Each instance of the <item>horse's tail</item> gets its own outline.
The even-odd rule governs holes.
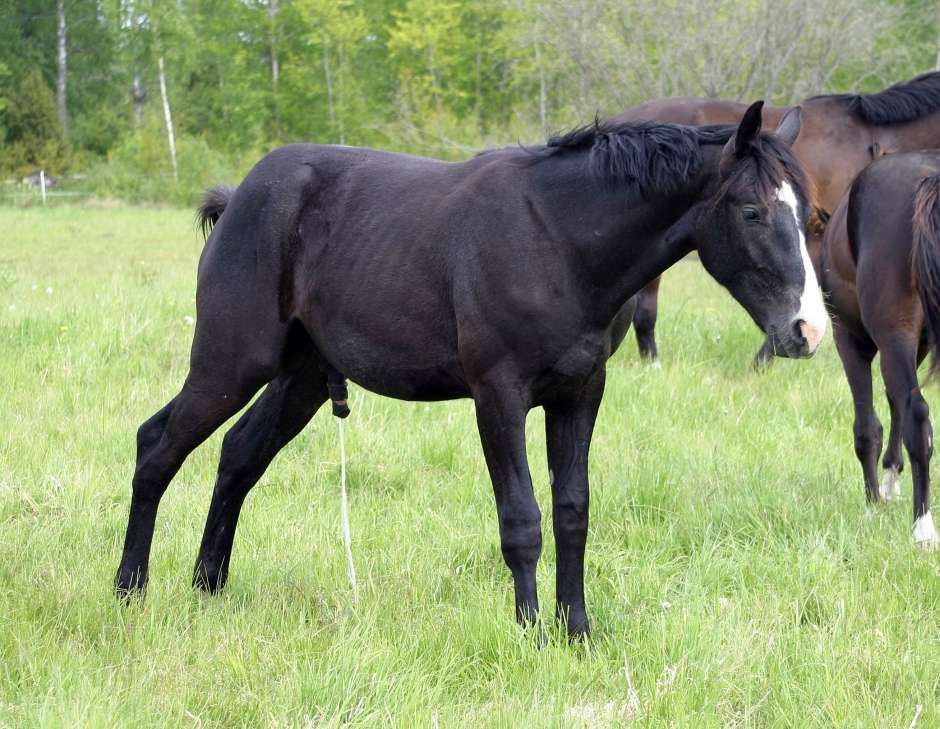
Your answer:
[[[917,185],[914,197],[912,260],[914,277],[924,313],[924,318],[932,359],[930,373],[934,376],[940,369],[940,172],[921,179]]]
[[[217,185],[206,191],[196,213],[196,223],[205,238],[207,238],[213,227],[220,217],[234,194],[235,188],[229,186]]]

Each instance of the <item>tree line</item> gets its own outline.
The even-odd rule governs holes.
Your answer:
[[[98,192],[135,199],[187,201],[209,181],[238,178],[262,153],[285,142],[308,141],[364,145],[456,158],[487,146],[542,139],[548,133],[618,111],[646,99],[669,95],[695,95],[788,103],[817,92],[876,89],[936,66],[939,28],[937,0],[475,0],[0,0],[0,175],[13,178],[43,168],[55,173],[80,172]]]

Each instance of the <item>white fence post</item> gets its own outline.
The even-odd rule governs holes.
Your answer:
[[[41,193],[43,206],[46,206],[47,199],[46,196],[46,181],[45,174],[44,170],[40,170],[40,179]]]

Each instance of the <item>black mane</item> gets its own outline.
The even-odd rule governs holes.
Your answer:
[[[680,188],[696,174],[703,161],[703,145],[725,145],[738,128],[734,125],[711,125],[699,127],[642,121],[613,123],[597,122],[551,138],[544,149],[550,155],[572,150],[589,150],[589,174],[605,188],[615,188],[634,184],[645,198],[655,193],[668,194]],[[787,145],[771,135],[763,133],[760,144],[752,147],[749,156],[755,163],[758,194],[765,199],[771,197],[785,181],[790,181],[800,199],[808,201],[806,181],[802,170]]]
[[[940,111],[940,72],[928,72],[908,81],[898,83],[875,94],[840,94],[813,97],[814,99],[829,98],[837,100],[845,104],[849,111],[868,123],[874,125],[884,125],[912,121]]]

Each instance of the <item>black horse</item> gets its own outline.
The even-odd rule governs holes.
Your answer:
[[[473,397],[482,445],[495,492],[502,551],[514,579],[517,620],[532,621],[537,615],[536,565],[541,549],[540,519],[526,457],[524,424],[530,408],[544,407],[557,549],[557,613],[573,637],[589,631],[583,592],[583,562],[588,523],[588,449],[605,382],[605,363],[626,333],[632,312],[623,306],[644,284],[692,250],[787,356],[809,356],[823,335],[826,318],[802,239],[807,210],[804,177],[789,148],[799,133],[799,110],[787,115],[774,135],[761,133],[761,102],[757,102],[736,127],[702,128],[647,123],[584,127],[533,149],[500,150],[456,164],[354,147],[294,145],[276,150],[260,161],[234,193],[217,192],[202,206],[202,220],[213,227],[199,264],[196,325],[189,373],[180,393],[140,428],[127,535],[116,584],[121,595],[145,586],[158,501],[188,454],[265,385],[265,391],[224,438],[218,474],[193,581],[210,592],[222,587],[227,577],[236,523],[244,499],[278,451],[304,427],[344,375],[373,392],[410,401]]]
[[[940,543],[930,510],[929,463],[933,448],[929,409],[918,384],[917,366],[932,350],[934,371],[940,361],[940,152],[914,152],[887,156],[869,165],[854,182],[835,211],[822,241],[822,281],[829,298],[835,342],[852,392],[855,408],[854,438],[856,454],[862,466],[867,500],[892,499],[900,496],[900,474],[903,468],[902,440],[909,454],[913,473],[914,541],[921,546],[932,549]],[[882,447],[882,427],[873,408],[871,364],[878,351],[891,417],[888,443],[883,462],[884,472],[880,486],[877,477],[877,463]]]

